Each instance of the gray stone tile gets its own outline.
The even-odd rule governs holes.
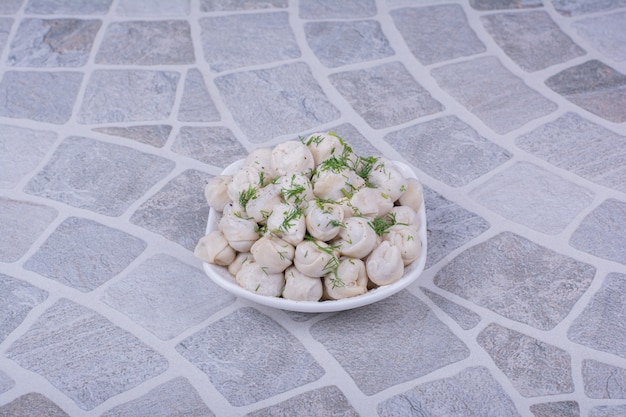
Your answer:
[[[545,82],[547,86],[573,103],[588,111],[612,122],[619,123],[626,121],[626,76],[598,60],[591,60],[582,64],[568,68],[550,77]]]
[[[368,395],[373,395],[394,385],[418,378],[444,366],[465,359],[470,353],[465,344],[452,333],[434,314],[425,304],[407,292],[403,291],[389,298],[368,306],[343,312],[313,324],[310,331],[313,337],[325,347],[351,377],[362,392]],[[389,340],[395,340],[401,335],[402,343],[389,344]]]
[[[221,93],[223,101],[232,114],[235,121],[252,143],[262,143],[278,136],[301,131],[335,120],[341,116],[339,112],[330,102],[313,76],[307,64],[299,62],[261,70],[233,73],[215,78],[215,82]]]
[[[316,56],[325,66],[333,68],[344,65],[380,59],[394,55],[394,52],[382,31],[380,23],[375,20],[356,20],[354,21],[322,21],[305,23],[304,28],[307,41]]]
[[[478,334],[477,340],[481,347],[485,349],[498,367],[508,378],[516,389],[525,397],[532,397],[570,393],[574,391],[574,385],[571,373],[571,357],[566,351],[516,331],[495,324],[491,324]]]
[[[218,391],[234,406],[248,405],[317,380],[325,373],[321,367],[294,336],[269,317],[252,308],[242,308],[214,323],[184,340],[175,347],[178,352],[207,375]]]
[[[51,307],[31,326],[29,330],[10,346],[4,355],[25,368],[42,376],[58,389],[73,400],[81,409],[90,410],[113,396],[126,391],[165,371],[168,366],[167,360],[129,333],[117,327],[102,316],[87,308],[66,299],[62,299]]]
[[[441,269],[433,280],[437,286],[510,319],[528,324],[541,330],[549,330],[558,324],[570,311],[574,305],[590,285],[595,273],[594,267],[545,248],[512,233],[504,232],[463,252]]]
[[[496,57],[483,57],[467,61],[448,65],[432,70],[431,73],[441,87],[497,133],[503,134],[520,127],[532,120],[550,113],[557,109],[556,104],[550,101],[526,85],[523,80],[509,72]]]
[[[417,118],[439,112],[443,110],[443,106],[437,101],[417,82],[400,61],[376,66],[370,68],[331,74],[329,78],[332,83],[362,118],[373,128],[380,129],[408,122]]]
[[[201,39],[205,58],[210,65],[212,70],[219,72],[245,66],[268,63],[276,61],[298,58],[301,54],[288,20],[288,12],[266,12],[264,13],[238,14],[201,18],[199,22],[201,27]]]
[[[200,0],[200,10],[204,12],[225,11],[239,11],[259,9],[272,9],[277,8],[279,9],[288,7],[288,0],[265,0],[261,1],[257,0]]]
[[[62,19],[23,19],[11,44],[11,48],[7,60],[8,65],[23,67],[78,67],[86,64],[96,35],[102,24],[101,20]]]
[[[537,231],[548,234],[558,234],[573,221],[579,213],[593,201],[593,192],[568,181],[537,166],[527,162],[519,162],[497,174],[484,183],[472,190],[469,195],[473,200],[508,219]]]
[[[225,168],[236,160],[245,158],[249,154],[229,129],[222,127],[199,127],[182,127],[176,137],[171,149],[175,152],[215,166]]]
[[[14,262],[20,259],[40,236],[58,215],[58,211],[53,208],[42,205],[29,202],[0,197],[0,217],[2,220],[2,233],[0,233],[0,262]]]
[[[450,4],[416,8],[401,8],[390,12],[394,22],[412,53],[424,66],[460,57],[473,55],[487,51],[484,45],[479,39],[469,25],[467,18],[461,6]]]
[[[144,251],[147,246],[145,242],[120,230],[114,229],[91,220],[71,217],[60,224],[57,228],[24,265],[24,268],[84,292],[91,291],[121,272],[138,256]]]
[[[465,209],[459,205],[447,199],[428,187],[424,187],[424,198],[426,210],[427,222],[428,244],[426,268],[434,265],[454,250],[486,231],[490,227],[488,222],[483,218]]]
[[[488,369],[483,367],[475,367],[466,369],[451,377],[421,384],[410,390],[384,401],[378,405],[378,412],[381,417],[404,416],[470,416],[474,417],[483,416],[520,416],[511,400],[490,373]],[[475,388],[480,386],[480,390]]]
[[[517,146],[559,167],[574,173],[590,181],[626,193],[626,136],[617,134],[597,124],[591,122],[573,113],[567,113],[561,117],[517,138],[515,142]]]
[[[84,124],[147,121],[161,120],[165,119],[170,115],[173,105],[180,76],[179,72],[165,71],[137,70],[95,70],[89,79],[78,117],[78,122]]]
[[[118,406],[102,414],[101,417],[168,417],[173,416],[196,417],[211,417],[215,416],[202,400],[197,392],[187,379],[179,377],[160,385],[141,397]]]
[[[52,199],[72,206],[86,209],[110,216],[119,216],[151,187],[174,168],[175,163],[155,155],[143,153],[127,147],[80,137],[71,137],[61,143],[46,165],[24,188],[27,193]]]
[[[117,4],[116,11],[117,15],[126,16],[155,17],[165,17],[169,18],[183,16],[187,16],[190,11],[190,0],[121,0]]]
[[[13,18],[6,18],[0,17],[0,51],[1,53],[8,40],[11,29],[13,22]]]
[[[597,12],[607,11],[626,6],[626,0],[597,0],[591,2],[587,0],[551,0],[552,3],[557,12],[567,17],[576,16]]]
[[[45,300],[49,296],[47,292],[24,281],[0,273],[0,343],[4,341],[7,336],[21,324],[24,319],[33,308]],[[7,376],[0,372],[0,392],[8,390],[13,384],[12,380]]]
[[[474,9],[482,11],[494,10],[509,9],[519,9],[534,8],[543,6],[543,0],[470,0],[470,4]]]
[[[116,127],[115,126],[98,128],[92,130],[109,135],[121,137],[129,139],[158,148],[162,148],[167,141],[172,130],[172,125],[146,125],[144,126]]]
[[[200,323],[219,310],[233,302],[236,298],[208,280],[203,271],[188,265],[168,255],[159,254],[146,261],[109,287],[101,300],[121,312],[163,340],[168,340],[178,335],[185,330]]]
[[[346,123],[333,127],[328,130],[333,132],[343,139],[358,155],[367,157],[368,156],[382,156],[381,151],[374,146],[374,140],[370,141],[357,130],[352,124]]]
[[[341,2],[330,0],[309,0],[299,3],[299,17],[305,19],[317,19],[340,18],[354,18],[373,17],[377,12],[375,0],[368,0]]]
[[[480,316],[472,311],[453,302],[425,288],[421,287],[420,288],[436,305],[457,322],[462,329],[467,330],[474,328],[481,320]]]
[[[26,72],[6,71],[0,83],[0,116],[21,119],[27,119],[56,124],[63,124],[70,119],[74,105],[83,77],[83,73],[66,71],[60,72]]]
[[[177,117],[179,121],[192,122],[202,122],[219,121],[221,117],[208,91],[203,77],[201,73],[198,69],[194,68],[188,71],[186,76],[184,88],[180,106]]]
[[[106,14],[110,7],[112,0],[92,0],[88,1],[80,0],[28,0],[25,11],[30,14],[39,14],[44,15],[53,14],[88,15],[99,15]]]
[[[23,2],[23,0],[5,0],[0,3],[0,14],[14,14],[18,12]]]
[[[344,394],[335,386],[328,386],[298,395],[291,398],[278,404],[264,408],[260,410],[246,414],[246,417],[262,417],[291,416],[308,417],[329,416],[358,417],[359,415],[350,404]]]
[[[530,405],[530,411],[533,413],[534,417],[579,417],[580,413],[579,404],[575,401],[559,401],[561,402],[542,403]]]
[[[604,202],[591,213],[585,217],[580,225],[572,235],[570,239],[570,244],[576,248],[602,258],[621,263],[626,265],[626,253],[623,248],[626,248],[626,203],[618,200],[609,199]]]
[[[1,371],[0,372],[0,394],[5,392],[12,388],[15,384],[15,380],[14,382],[8,375]],[[2,276],[0,274],[0,280],[2,280]]]
[[[446,116],[437,119],[412,126],[387,134],[384,139],[399,153],[417,167],[431,176],[454,187],[463,186],[488,172],[510,159],[512,154],[481,136],[471,127],[460,120],[455,116]]]
[[[172,180],[140,206],[130,219],[131,223],[136,224],[179,244],[192,252],[199,239],[204,235],[209,209],[203,191],[211,175],[195,170],[187,170]]]
[[[107,27],[100,47],[95,58],[96,64],[155,65],[190,64],[195,62],[194,50],[191,38],[190,24],[184,20],[159,20],[157,21],[143,21],[113,22]]]
[[[604,55],[616,61],[626,61],[626,31],[623,30],[626,24],[626,12],[612,14],[592,17],[579,20],[572,23],[572,27],[576,29],[577,33]]]
[[[612,272],[605,277],[601,287],[584,310],[568,330],[568,337],[571,341],[599,350],[607,352],[626,358],[626,338],[624,338],[624,323],[626,323],[626,299],[623,295],[626,291],[626,275]]]
[[[0,125],[0,148],[2,151],[0,154],[0,189],[7,189],[15,187],[22,179],[36,168],[50,149],[56,140],[57,136],[54,132],[42,131],[6,125]]]
[[[531,12],[499,13],[482,16],[481,21],[494,40],[506,54],[524,70],[530,72],[541,70],[556,64],[562,63],[585,54],[584,50],[573,42],[569,36],[564,33],[545,11],[529,11]]]
[[[626,413],[626,405],[617,405],[613,406],[599,406],[592,408],[589,414],[589,417],[623,417]]]
[[[0,407],[0,417],[33,416],[60,417],[70,417],[70,415],[63,411],[60,407],[43,395],[39,393],[32,392],[21,396],[9,403]]]
[[[604,399],[626,399],[626,369],[617,367],[593,360],[583,360],[582,373],[584,384],[584,389],[585,393],[589,398]]]

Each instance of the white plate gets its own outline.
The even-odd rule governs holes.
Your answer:
[[[218,285],[236,296],[244,298],[260,304],[275,308],[292,311],[316,313],[341,311],[363,306],[373,303],[388,297],[405,288],[416,280],[424,270],[426,259],[427,247],[426,218],[424,202],[423,201],[418,214],[420,222],[419,234],[422,244],[422,252],[420,257],[405,269],[403,277],[399,280],[389,285],[376,288],[362,295],[339,300],[319,301],[297,301],[276,297],[265,296],[253,293],[244,289],[237,284],[234,278],[225,267],[203,263],[206,274]],[[206,235],[215,230],[222,214],[210,208],[206,231]],[[408,165],[398,161],[393,161],[394,164],[406,178],[410,177],[418,178]],[[227,167],[222,174],[231,175],[235,173],[242,164],[244,160],[239,160]]]

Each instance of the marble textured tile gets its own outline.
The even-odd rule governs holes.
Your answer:
[[[394,52],[382,31],[380,23],[374,20],[357,20],[355,21],[319,21],[305,23],[304,28],[307,41],[314,53],[323,65],[332,68],[344,65],[380,59],[394,55]]]
[[[424,193],[427,221],[428,243],[426,268],[435,264],[453,251],[487,230],[490,226],[486,220],[478,215],[467,210],[458,204],[445,198],[429,187],[425,186]]]
[[[196,417],[214,417],[215,415],[206,405],[202,400],[198,393],[186,378],[179,377],[160,385],[141,397],[115,407],[100,415],[103,417],[166,417],[173,416]]]
[[[12,388],[15,384],[15,381],[6,374],[4,372],[0,371],[0,394],[5,392]],[[1,281],[2,277],[0,274],[0,279]]]
[[[238,14],[201,18],[199,22],[201,27],[201,40],[205,58],[213,71],[219,72],[241,67],[297,58],[301,56],[301,53],[288,20],[288,12],[279,11],[262,13]]]
[[[626,121],[626,76],[600,61],[596,60],[591,60],[584,63],[566,69],[552,76],[545,81],[546,85],[569,101],[594,114],[612,122],[619,123]]]
[[[312,336],[325,347],[351,377],[362,392],[368,395],[373,395],[390,387],[425,375],[446,365],[465,359],[469,354],[468,347],[444,325],[425,304],[404,290],[393,296],[370,305],[338,314],[313,324],[310,330]],[[399,343],[388,343],[395,338]],[[400,341],[397,335],[402,335]]]
[[[548,234],[558,234],[574,220],[579,213],[593,201],[593,193],[585,188],[570,182],[546,170],[528,162],[518,162],[507,169],[497,174],[471,191],[469,195],[473,200],[508,219],[537,231]]]
[[[565,16],[569,17],[576,16],[598,12],[608,11],[617,8],[626,6],[626,0],[599,0],[595,1],[579,0],[550,0],[556,11]]]
[[[27,119],[55,124],[63,124],[70,119],[83,77],[83,73],[66,71],[59,72],[21,71],[6,71],[0,82],[0,116],[18,119]]]
[[[0,262],[14,262],[20,259],[36,241],[58,215],[58,211],[53,208],[39,204],[18,200],[0,197],[0,217],[2,220],[2,233],[0,233]]]
[[[511,153],[481,136],[470,126],[461,121],[455,116],[445,116],[434,120],[411,126],[387,134],[384,138],[395,150],[417,167],[431,176],[454,187],[463,186],[495,168],[511,158]]]
[[[219,121],[221,117],[207,89],[202,73],[197,68],[193,68],[188,71],[185,79],[185,83],[180,105],[177,115],[177,120],[185,122],[204,122]]]
[[[171,147],[172,151],[214,166],[225,168],[232,163],[238,160],[246,157],[248,153],[231,131],[224,127],[214,127],[191,126],[187,127],[182,127],[176,137]]]
[[[278,136],[309,129],[323,123],[328,123],[339,118],[340,114],[336,107],[330,102],[313,76],[307,64],[300,62],[259,70],[233,73],[217,77],[215,83],[220,91],[226,107],[232,112],[234,120],[246,135],[249,141],[256,144],[266,142]]]
[[[327,386],[311,391],[293,397],[280,403],[246,414],[246,417],[292,416],[307,417],[327,416],[358,417],[359,415],[351,405],[343,393],[335,386]]]
[[[612,406],[606,405],[608,406],[599,406],[592,408],[589,414],[589,417],[620,417],[626,415],[626,405],[618,405]]]
[[[567,113],[561,117],[517,138],[515,142],[518,147],[543,159],[554,165],[574,173],[590,181],[626,193],[626,136],[620,135],[606,128],[591,122],[574,113]]]
[[[25,187],[25,191],[30,194],[44,197],[70,205],[110,216],[119,216],[134,202],[143,195],[157,182],[174,168],[174,162],[158,156],[140,152],[130,148],[82,137],[70,137],[60,144],[44,168],[36,174]]]
[[[478,334],[477,340],[481,347],[486,350],[500,370],[506,375],[516,389],[525,397],[533,397],[562,394],[574,392],[574,385],[571,372],[571,357],[566,351],[524,334],[496,324],[491,324]]]
[[[57,136],[56,132],[36,130],[6,125],[0,125],[0,189],[7,189],[15,187],[23,178],[34,170],[41,162],[56,140]]]
[[[85,65],[89,58],[93,43],[102,23],[101,20],[62,19],[32,19],[23,19],[13,39],[7,61],[9,65],[21,67],[79,67]]]
[[[426,7],[397,9],[390,12],[395,24],[413,55],[424,65],[428,65],[457,58],[481,53],[487,51],[484,45],[479,39],[469,25],[467,18],[461,6],[454,4],[446,4]]]
[[[43,395],[32,391],[31,393],[25,394],[19,397],[7,404],[0,406],[0,417],[33,416],[60,417],[71,417],[66,412],[53,402]]]
[[[295,337],[268,316],[253,308],[242,308],[215,322],[180,342],[175,348],[178,352],[207,375],[217,390],[234,406],[241,406],[251,404],[317,380],[324,374],[324,370]]]
[[[183,17],[189,15],[191,5],[190,4],[190,0],[121,0],[117,3],[116,10],[116,14],[123,16],[160,17],[165,17],[169,18],[176,17]]]
[[[78,115],[78,122],[84,124],[93,124],[165,120],[170,114],[173,107],[177,86],[180,76],[179,72],[127,69],[117,70],[95,70],[88,81],[84,97]]]
[[[129,139],[158,148],[162,148],[167,141],[172,130],[172,125],[137,125],[139,126],[120,127],[114,126],[108,127],[94,128],[93,130],[97,132],[103,133],[108,135],[121,137]]]
[[[299,3],[299,17],[303,19],[321,19],[344,18],[348,18],[352,19],[356,18],[373,17],[377,11],[375,0],[350,1],[346,2],[339,2],[331,0],[310,0]]]
[[[114,229],[91,220],[74,217],[70,217],[61,223],[57,228],[30,258],[24,263],[24,268],[83,292],[87,292],[95,289],[122,271],[146,249],[147,245],[144,241],[118,229]]]
[[[92,0],[88,1],[78,0],[27,0],[25,11],[31,14],[52,15],[61,14],[96,15],[106,14],[110,7],[112,0]]]
[[[196,170],[186,170],[168,183],[141,205],[130,218],[131,223],[141,226],[155,233],[159,234],[191,251],[195,248],[198,241],[205,233],[209,210],[203,191],[210,175]]]
[[[443,106],[430,95],[411,75],[400,61],[378,65],[370,68],[330,74],[329,78],[332,83],[361,117],[371,126],[376,129],[384,128],[408,122],[417,118],[439,112],[443,110]]]
[[[531,405],[529,408],[534,417],[580,417],[580,407],[576,401],[557,401],[559,402],[540,403]]]
[[[441,87],[480,119],[489,127],[497,133],[504,134],[520,127],[532,120],[552,112],[557,109],[557,105],[526,85],[522,79],[514,75],[505,68],[496,57],[491,56],[472,59],[468,61],[451,64],[431,70],[431,73]]]
[[[626,247],[626,203],[618,200],[608,199],[583,219],[579,227],[575,230],[570,239],[570,244],[577,249],[590,253],[601,258],[621,263],[626,265],[626,252],[622,249]]]
[[[288,0],[261,0],[263,1],[255,0],[200,0],[200,10],[204,12],[225,11],[240,11],[260,9],[279,9],[288,7]]]
[[[457,322],[462,329],[467,330],[474,328],[481,320],[480,316],[470,310],[451,301],[425,288],[421,287],[420,289],[440,308],[456,322]]]
[[[482,11],[494,10],[509,9],[519,9],[534,8],[543,6],[542,0],[470,0],[470,4],[474,9]]]
[[[585,309],[576,319],[568,330],[568,338],[572,341],[591,348],[611,353],[626,358],[626,338],[623,337],[626,331],[626,300],[623,295],[626,290],[626,275],[617,273],[610,273],[605,277],[601,287],[593,297]]]
[[[18,327],[33,308],[45,300],[49,296],[47,292],[24,281],[0,273],[0,343],[4,341],[9,334]],[[13,384],[12,380],[0,371],[0,393],[9,389]]]
[[[595,273],[594,267],[546,248],[510,232],[503,232],[484,242],[471,247],[459,255],[441,269],[434,278],[434,283],[439,287],[510,319],[524,323],[541,330],[549,330],[558,324],[570,311],[574,305],[590,285]]]
[[[626,33],[623,29],[626,24],[626,12],[617,13],[586,18],[573,22],[572,25],[576,30],[577,34],[586,40],[596,49],[607,57],[620,62],[626,60]]]
[[[556,64],[562,63],[585,54],[584,50],[572,41],[570,37],[564,33],[545,11],[530,11],[521,13],[499,13],[482,16],[481,21],[494,40],[513,61],[526,71],[532,72],[544,69]]]
[[[108,288],[101,299],[110,306],[123,313],[131,319],[154,334],[162,340],[169,340],[191,327],[197,325],[219,310],[232,303],[236,298],[210,281],[202,270],[193,267],[165,254],[159,254],[147,260]]]
[[[141,21],[115,22],[108,25],[99,49],[95,57],[95,63],[100,64],[152,65],[159,64],[169,65],[180,64],[191,64],[195,62],[194,50],[191,38],[191,31],[189,22],[182,20],[159,20],[157,21]]]
[[[90,410],[113,396],[132,388],[166,370],[168,366],[167,360],[131,334],[121,329],[100,315],[89,309],[66,299],[61,299],[51,307],[17,340],[7,349],[5,356],[27,369],[41,375],[84,410]]]
[[[626,369],[613,366],[595,360],[589,359],[583,361],[582,368],[582,375],[584,383],[584,390],[587,397],[598,399],[626,399]]]
[[[451,377],[423,383],[410,390],[392,397],[378,404],[378,414],[382,417],[387,417],[408,415],[419,416],[448,416],[520,416],[512,401],[491,374],[487,368],[481,366],[466,369]],[[481,386],[480,390],[475,388]]]

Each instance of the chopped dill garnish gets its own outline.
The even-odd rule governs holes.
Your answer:
[[[257,191],[255,187],[249,186],[248,189],[240,193],[239,198],[239,202],[241,206],[245,209],[247,205],[248,202],[252,199],[256,198],[256,193]]]
[[[366,180],[370,174],[379,158],[374,157],[370,156],[368,157],[359,157],[357,162],[357,166],[355,171],[362,179]]]
[[[294,204],[299,205],[304,201],[303,193],[307,190],[303,185],[297,184],[292,184],[293,188],[282,188],[280,192],[284,199],[287,201],[293,200]]]
[[[344,228],[346,227],[344,223],[340,221],[336,220],[332,220],[328,222],[327,226],[340,227]]]
[[[279,231],[288,232],[288,229],[292,227],[291,222],[301,217],[303,213],[301,209],[297,207],[292,207],[289,211],[285,212],[285,216],[282,223],[279,227]]]
[[[337,288],[341,288],[345,287],[345,283],[339,276],[336,271],[334,271],[330,278],[331,284],[332,282],[332,287],[333,289]]]

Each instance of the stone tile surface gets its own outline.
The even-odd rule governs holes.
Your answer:
[[[43,159],[54,143],[57,137],[55,133],[50,131],[42,131],[16,127],[8,125],[0,125],[0,149],[3,151],[0,154],[0,189],[5,189],[12,188],[27,175],[32,172]]]
[[[205,163],[220,167],[225,168],[232,163],[247,156],[247,152],[241,144],[229,129],[221,127],[192,127],[190,126],[181,128],[172,145],[172,150],[185,156],[199,160]]]
[[[0,20],[0,52],[2,51],[8,40],[10,31],[13,23],[13,19],[1,17]]]
[[[178,114],[178,120],[185,122],[208,122],[220,120],[220,115],[206,87],[202,73],[196,67],[189,70],[186,76],[183,94]]]
[[[518,9],[535,8],[543,6],[543,0],[470,0],[470,4],[474,9],[484,11],[492,10],[511,9]]]
[[[262,1],[252,0],[200,0],[200,10],[204,12],[225,11],[240,11],[262,9],[280,9],[288,7],[288,0],[266,0]]]
[[[556,402],[534,404],[530,406],[530,410],[535,417],[576,417],[580,416],[580,407],[576,401],[560,401]]]
[[[158,148],[163,147],[167,141],[172,130],[172,125],[146,125],[140,126],[120,127],[116,126],[96,128],[92,130],[109,135],[121,137],[129,139]]]
[[[283,416],[296,415],[304,417],[314,417],[322,415],[333,416],[358,417],[359,415],[350,404],[344,394],[335,386],[328,386],[298,395],[278,404],[247,414],[246,417],[279,416]]]
[[[299,17],[303,19],[321,19],[344,18],[355,18],[372,17],[377,13],[377,8],[374,0],[367,0],[356,2],[338,2],[331,0],[312,0],[300,3],[299,8]]]
[[[472,311],[453,302],[425,288],[420,288],[434,303],[457,322],[462,329],[467,330],[474,328],[480,321],[481,317]]]
[[[626,405],[617,405],[615,406],[602,406],[594,407],[591,411],[589,415],[591,417],[618,417],[626,413]]]
[[[605,56],[617,61],[622,61],[626,60],[626,35],[622,29],[626,23],[626,12],[587,18],[579,20],[573,23],[573,27],[575,28],[578,35],[582,37],[590,43]],[[613,36],[606,36],[608,31]]]
[[[626,6],[626,1],[622,0],[610,0],[608,1],[604,0],[593,2],[582,0],[551,0],[551,2],[556,11],[565,16],[569,17],[583,15],[598,12],[603,12]]]
[[[9,403],[3,406],[0,406],[0,417],[7,417],[40,415],[44,415],[47,417],[70,417],[70,415],[63,411],[60,407],[43,395],[39,393],[29,393],[21,396]]]
[[[16,329],[33,308],[45,300],[49,296],[47,292],[23,281],[0,273],[0,313],[0,344],[15,328]],[[0,371],[0,392],[6,391],[13,385],[13,381],[5,374]]]
[[[3,14],[13,14],[17,12],[21,6],[23,2],[23,0],[6,0],[0,4],[0,13]]]
[[[52,15],[63,14],[90,15],[99,15],[106,14],[109,10],[112,0],[94,0],[87,2],[79,0],[26,0],[26,6],[25,10],[27,13],[47,15],[48,14]]]
[[[582,371],[586,395],[591,398],[601,398],[622,399],[626,399],[626,369],[613,366],[590,359],[583,361]]]
[[[133,0],[121,0],[117,2],[116,13],[122,16],[145,17],[183,17],[189,15],[191,8],[190,0],[143,0],[139,1]]]

